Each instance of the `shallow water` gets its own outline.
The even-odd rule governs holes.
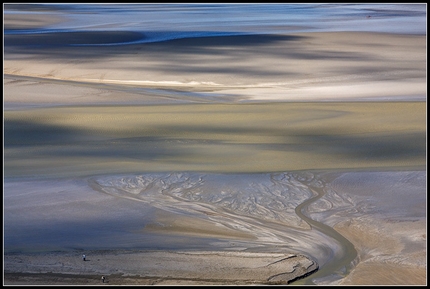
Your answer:
[[[88,39],[81,42],[69,43],[76,45],[109,45],[156,42],[180,38],[211,37],[231,35],[258,34],[281,34],[303,32],[352,31],[383,32],[413,34],[426,34],[426,4],[388,4],[233,4],[110,4],[66,4],[56,5],[47,4],[43,5],[5,5],[5,15],[15,15],[23,13],[54,15],[67,18],[65,22],[50,25],[46,27],[33,29],[4,29],[4,35],[24,33],[28,34],[84,32],[88,33],[112,31],[125,31],[142,33],[142,37],[138,39],[132,39],[120,40],[107,43],[85,43]]]

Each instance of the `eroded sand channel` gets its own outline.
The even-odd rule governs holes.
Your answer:
[[[273,262],[292,255],[307,256],[310,261],[315,260],[322,268],[338,255],[343,255],[342,246],[321,228],[314,230],[295,213],[295,208],[313,195],[311,189],[319,188],[325,194],[310,205],[306,213],[316,221],[335,228],[352,221],[362,229],[384,223],[395,225],[414,224],[403,228],[402,237],[396,236],[400,251],[388,248],[382,241],[390,237],[390,231],[376,237],[373,252],[392,250],[398,255],[396,262],[383,257],[370,256],[365,246],[372,246],[352,235],[358,228],[350,226],[342,231],[357,248],[359,256],[351,266],[352,271],[367,267],[360,262],[371,259],[373,263],[388,263],[396,267],[411,266],[412,257],[425,251],[425,207],[421,205],[425,197],[425,182],[426,172],[411,172],[336,173],[324,174],[306,172],[261,174],[226,174],[170,173],[95,176],[86,180],[52,181],[6,182],[5,208],[6,228],[6,247],[9,252],[6,256],[5,272],[36,272],[79,273],[81,251],[102,259],[132,251],[177,256],[175,252],[191,252],[196,259],[199,252],[222,252],[225,261],[235,259],[240,263],[247,252],[257,258],[260,253],[274,254]],[[95,266],[85,272],[93,274],[115,274],[120,266],[123,274],[139,275],[138,271],[149,272],[157,267],[155,262],[130,262],[128,266],[120,264],[129,262],[130,258],[115,257],[117,261],[110,263],[91,263]],[[52,250],[55,246],[60,251],[66,252],[76,265],[58,266],[50,254],[31,255],[19,254],[17,258],[12,252]],[[325,272],[324,276],[310,277],[313,283],[320,284],[347,282],[351,273],[334,268],[334,272]],[[192,282],[208,282],[208,270],[201,270],[202,275],[192,276],[169,263],[166,258],[162,266],[180,279],[194,278]],[[389,204],[403,209],[393,214],[383,204],[387,195],[372,189],[386,186],[389,181],[392,185],[391,197],[400,201]],[[286,281],[289,270],[286,265],[280,269],[266,272],[257,279],[264,283],[280,273]],[[363,191],[347,190],[348,186],[364,185],[373,174],[373,186]],[[243,271],[241,277],[228,277],[225,282],[250,282]],[[413,263],[416,270],[425,270],[425,260]],[[239,273],[238,268],[227,262],[224,267]],[[163,276],[168,271],[158,269],[152,276]],[[418,276],[405,281],[414,284],[421,282]],[[405,192],[415,200],[404,203]],[[138,253],[145,260],[148,253]],[[289,261],[305,262],[294,258]],[[379,203],[379,208],[374,207],[375,201]],[[412,220],[410,214],[413,210],[414,215]]]

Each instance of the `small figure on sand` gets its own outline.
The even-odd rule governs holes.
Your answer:
[[[105,276],[103,276],[101,277],[102,283],[105,283]]]
[[[84,253],[82,256],[83,261],[86,261],[86,255]]]

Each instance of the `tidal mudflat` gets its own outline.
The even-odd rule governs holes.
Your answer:
[[[54,285],[100,284],[102,274],[110,285],[236,285],[259,284],[376,285],[423,285],[427,283],[426,264],[426,35],[412,33],[311,31],[295,31],[291,26],[280,28],[282,32],[239,35],[202,33],[178,37],[182,32],[156,34],[175,37],[154,41],[151,33],[127,29],[123,31],[93,24],[92,29],[62,30],[86,11],[71,7],[11,5],[5,16],[4,91],[4,285]]]

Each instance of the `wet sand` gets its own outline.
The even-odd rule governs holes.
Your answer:
[[[69,284],[98,283],[102,274],[115,284],[286,284],[299,275],[318,269],[316,273],[293,284],[338,284],[425,285],[426,256],[425,171],[397,172],[307,172],[260,174],[235,174],[165,173],[151,174],[96,176],[86,180],[74,179],[5,182],[5,189],[5,273],[5,284]],[[321,195],[304,206],[299,205],[310,199],[315,190]],[[379,267],[378,274],[368,275],[369,269]],[[299,207],[303,214],[309,217],[311,222],[296,212]],[[293,271],[293,266],[304,267],[305,271]],[[87,254],[88,263],[81,260],[82,254]],[[343,250],[354,244],[354,251]]]
[[[305,268],[298,275],[319,271],[292,284],[391,285],[426,285],[426,36],[378,33],[315,33],[186,39],[158,43],[110,46],[69,46],[84,43],[100,44],[135,39],[136,34],[101,34],[81,33],[72,39],[60,34],[30,37],[5,35],[4,70],[4,178],[5,284],[101,284],[100,275],[106,275],[110,284],[213,285],[287,283],[296,277],[293,267]],[[19,28],[40,25],[40,21],[20,22],[16,19],[5,19],[5,24]],[[80,260],[83,253],[87,254],[89,262]]]

